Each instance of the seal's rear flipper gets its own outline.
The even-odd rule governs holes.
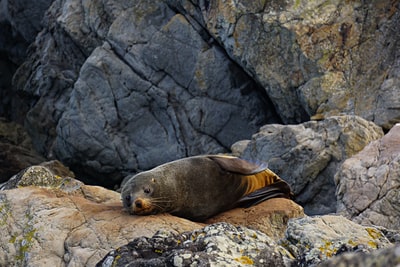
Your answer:
[[[243,197],[237,202],[237,206],[246,208],[260,203],[271,198],[275,198],[279,197],[293,199],[293,193],[292,193],[289,185],[283,180],[279,180],[279,181],[257,190]]]

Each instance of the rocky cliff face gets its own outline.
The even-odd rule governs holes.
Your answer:
[[[2,88],[2,103],[10,108],[2,111],[4,115],[18,121],[23,121],[40,153],[49,158],[58,158],[93,182],[111,185],[119,182],[124,175],[153,167],[161,163],[181,157],[205,153],[226,152],[235,141],[250,138],[262,125],[273,122],[294,123],[341,114],[355,114],[388,129],[398,120],[399,48],[399,16],[397,1],[382,1],[370,3],[341,1],[325,2],[274,1],[270,2],[222,1],[86,1],[74,0],[42,1],[24,21],[20,18],[29,11],[27,6],[16,12],[23,1],[2,0],[3,24],[2,38],[23,45],[32,42],[27,56],[14,61],[15,47],[4,41],[1,48],[7,58],[20,66],[14,76],[13,84]],[[12,38],[12,32],[24,37],[22,42]]]

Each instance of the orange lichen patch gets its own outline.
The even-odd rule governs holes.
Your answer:
[[[378,239],[382,237],[382,236],[381,232],[374,228],[367,227],[366,230],[368,232],[369,236],[373,238],[374,239]]]
[[[325,241],[325,243],[324,245],[319,247],[319,249],[325,256],[329,258],[335,255],[338,249],[335,247],[334,247],[332,242],[330,241]]]
[[[233,259],[236,261],[237,261],[242,264],[246,264],[250,265],[254,264],[254,261],[250,258],[247,256],[242,256],[238,258]]]

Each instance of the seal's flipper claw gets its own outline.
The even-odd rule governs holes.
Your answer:
[[[243,197],[237,202],[237,206],[247,208],[253,206],[271,198],[275,198],[279,197],[293,199],[293,193],[292,193],[289,185],[283,180],[279,180],[279,181],[257,190]]]

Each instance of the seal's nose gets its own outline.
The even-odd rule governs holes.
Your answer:
[[[142,208],[143,204],[141,200],[139,199],[135,201],[135,206],[140,209]]]
[[[131,207],[132,203],[131,196],[129,195],[128,194],[125,198],[125,203],[127,207]]]

